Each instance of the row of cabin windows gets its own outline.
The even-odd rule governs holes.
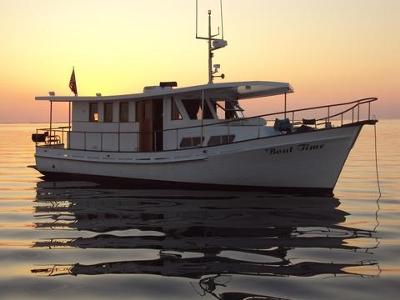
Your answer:
[[[128,122],[129,120],[129,103],[127,102],[120,102],[119,107],[119,122]],[[98,122],[99,120],[98,103],[90,103],[89,106],[89,121],[92,122]],[[113,103],[104,103],[104,117],[103,122],[113,122]]]
[[[182,103],[188,115],[191,120],[199,120],[203,117],[205,119],[212,119],[214,118],[211,110],[206,101],[204,104],[204,114],[202,110],[202,101],[199,99],[181,99]],[[236,114],[234,108],[234,104],[228,101],[216,101],[211,104],[213,109],[216,113],[218,118],[223,119],[232,119],[236,117]],[[119,122],[129,122],[129,102],[120,102],[119,107]],[[98,122],[99,120],[98,103],[89,103],[89,122]],[[104,103],[104,117],[103,122],[113,122],[113,103]],[[171,120],[182,120],[183,118],[181,113],[179,110],[175,99],[172,99],[171,104]]]

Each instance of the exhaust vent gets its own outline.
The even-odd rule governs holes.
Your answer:
[[[160,82],[159,86],[163,88],[168,87],[172,87],[170,88],[174,87],[177,87],[177,82]]]

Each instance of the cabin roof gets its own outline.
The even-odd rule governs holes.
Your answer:
[[[231,97],[237,99],[245,99],[271,96],[293,92],[292,86],[288,83],[261,81],[248,81],[244,82],[238,82],[224,83],[208,84],[181,88],[159,87],[147,90],[143,93],[103,96],[39,96],[34,98],[37,100],[43,100],[60,102],[102,101],[117,101],[121,100],[130,101],[137,101],[157,98],[170,95],[191,98],[201,98],[204,90],[205,96],[218,97]]]

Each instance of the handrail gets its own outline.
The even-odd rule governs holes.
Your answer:
[[[41,128],[36,130],[36,134],[40,131],[45,132],[50,132],[49,137],[54,137],[57,132],[61,132],[61,142],[55,142],[52,140],[46,141],[46,144],[55,145],[64,144],[64,134],[77,133],[84,134],[84,145],[86,151],[86,134],[101,134],[101,152],[103,149],[103,134],[118,134],[118,150],[121,142],[120,135],[123,134],[137,134],[137,145],[139,145],[139,136],[142,134],[154,134],[154,145],[156,145],[157,135],[168,132],[175,131],[176,133],[176,149],[180,149],[179,142],[179,131],[182,131],[190,129],[202,129],[202,133],[201,136],[204,136],[204,128],[218,125],[221,126],[226,125],[228,134],[230,135],[232,123],[242,123],[241,126],[258,126],[258,131],[257,138],[260,138],[260,127],[264,126],[264,124],[244,124],[247,120],[264,118],[270,116],[274,116],[288,114],[292,114],[292,124],[295,125],[304,124],[301,122],[295,122],[294,115],[295,113],[315,110],[327,109],[327,115],[321,118],[315,119],[315,127],[324,124],[327,126],[331,126],[331,120],[339,116],[341,121],[341,125],[343,125],[345,114],[351,111],[352,115],[351,121],[354,122],[354,110],[357,109],[357,121],[360,121],[360,106],[368,104],[368,120],[370,120],[370,104],[379,99],[375,97],[371,97],[367,98],[363,98],[358,100],[341,103],[330,104],[326,105],[296,109],[293,110],[276,112],[249,117],[225,120],[206,124],[196,125],[152,131],[126,131],[122,132],[118,131],[70,131],[71,126],[66,126],[55,128]],[[330,112],[332,107],[348,106],[346,105],[351,105],[351,106],[337,113],[331,115]],[[326,121],[323,123],[317,123],[321,121]],[[69,147],[69,139],[67,139],[68,143],[68,149]]]
[[[366,103],[370,103],[379,100],[375,97],[370,97],[368,98],[364,98],[350,102],[327,105],[314,107],[309,107],[305,108],[286,111],[286,115],[287,114],[296,112],[313,110],[333,107],[349,105],[355,103],[357,104],[347,110],[343,111],[342,113],[345,113],[358,106]],[[185,127],[179,127],[179,129],[186,129],[197,128],[202,126],[204,127],[218,125],[235,122],[248,120],[251,119],[255,119],[275,115],[284,115],[285,111],[277,112],[259,115],[254,116],[250,117],[234,119],[209,124],[189,126]],[[172,128],[168,129],[163,130],[165,131],[172,130],[176,130],[176,128]],[[327,118],[316,119],[318,120],[322,120]],[[341,113],[339,113],[334,116],[340,115]]]
[[[329,108],[333,107],[344,106],[356,103],[357,104],[345,110],[334,115],[329,116],[330,118],[338,116],[347,112],[355,108],[360,105],[373,102],[379,99],[375,97],[369,97],[353,101],[326,105],[321,106],[309,107],[298,109],[290,110],[286,112],[287,114],[294,113],[302,111],[316,110],[318,109]],[[168,131],[173,131],[177,129],[182,130],[195,128],[212,126],[235,122],[242,121],[276,115],[284,115],[285,111],[276,112],[272,113],[258,115],[250,117],[226,120],[220,122],[208,123],[210,124],[196,125],[188,126],[176,128],[168,128],[163,130],[163,132]],[[320,121],[326,119],[326,116],[315,120]],[[125,133],[140,133],[140,130],[135,132],[122,132]],[[48,128],[40,128],[39,130],[48,130]],[[117,133],[114,131],[109,132],[102,132],[105,133]],[[69,126],[64,127],[57,127],[60,128],[69,128]]]

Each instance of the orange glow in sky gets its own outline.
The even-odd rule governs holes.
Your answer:
[[[33,97],[53,91],[58,95],[71,95],[68,85],[70,73],[75,66],[79,95],[94,95],[100,91],[103,95],[141,92],[144,86],[157,84],[161,81],[176,81],[182,86],[207,83],[207,42],[195,40],[195,0],[84,0],[0,0],[0,122],[39,122],[48,120],[48,103],[35,101]],[[372,96],[381,98],[373,108],[378,118],[400,117],[400,34],[400,1],[396,0],[224,0],[224,26],[228,47],[216,52],[214,63],[220,63],[222,72],[226,74],[226,81],[259,80],[291,82],[296,92],[289,97],[289,109],[319,104],[325,104]],[[217,0],[200,0],[200,28],[205,35],[207,11],[210,7],[214,11],[215,23],[219,23],[219,8]],[[67,120],[66,107],[60,106],[56,112],[56,120]],[[268,102],[258,101],[248,109],[259,112],[261,104],[268,108]]]

